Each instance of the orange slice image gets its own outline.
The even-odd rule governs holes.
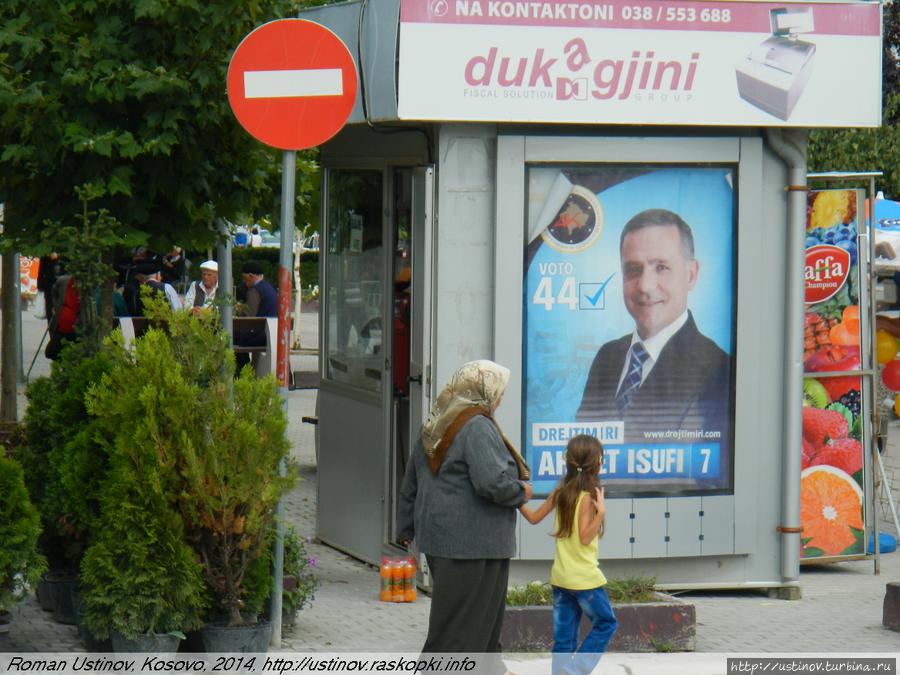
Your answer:
[[[851,528],[863,529],[862,506],[862,491],[853,478],[843,471],[832,466],[820,465],[807,468],[801,474],[801,507],[800,520],[803,531],[801,537],[807,547],[820,549],[825,556],[839,555],[856,542],[856,537]]]

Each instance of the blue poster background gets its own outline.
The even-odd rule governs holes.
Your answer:
[[[734,173],[730,168],[680,167],[651,170],[596,193],[603,213],[601,234],[592,244],[580,251],[559,250],[544,242],[526,265],[523,301],[525,328],[524,363],[526,378],[524,390],[523,443],[537,493],[548,493],[561,477],[559,459],[566,437],[580,431],[575,419],[592,361],[602,344],[634,332],[634,321],[625,308],[619,252],[620,235],[626,222],[640,211],[657,207],[678,213],[692,228],[699,271],[696,287],[688,295],[688,306],[700,331],[715,342],[727,355],[733,355],[735,213]],[[731,489],[731,453],[730,428],[718,441],[704,444],[700,439],[671,438],[660,441],[653,455],[658,465],[640,474],[635,448],[616,441],[616,433],[607,429],[604,443],[607,453],[606,484],[620,480],[622,489],[629,492],[653,491],[676,492]],[[583,167],[567,172],[573,183],[591,184]],[[601,184],[604,172],[621,171],[620,167],[596,167],[587,171]],[[565,287],[574,276],[577,304]],[[529,170],[559,175],[561,169],[538,167]],[[687,465],[705,468],[702,475]],[[554,443],[554,426],[561,426]],[[544,439],[535,445],[536,435]]]

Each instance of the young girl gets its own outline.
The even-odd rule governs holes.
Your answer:
[[[604,489],[600,485],[598,475],[603,459],[602,444],[593,436],[579,435],[570,439],[566,449],[566,475],[546,500],[535,511],[522,505],[519,510],[530,523],[537,524],[556,508],[556,551],[551,573],[553,596],[553,672],[589,673],[595,667],[616,629],[616,620],[605,590],[606,579],[598,566],[598,540],[603,532],[605,513]],[[579,625],[583,612],[592,622],[592,629],[579,647],[578,642]]]

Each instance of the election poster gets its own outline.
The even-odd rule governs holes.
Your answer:
[[[609,496],[726,494],[733,491],[733,435],[735,324],[735,250],[736,194],[733,166],[643,166],[606,165],[529,167],[523,300],[524,342],[523,444],[538,494],[548,494],[566,473],[565,446],[577,434],[590,434],[601,440],[605,455],[600,476]]]

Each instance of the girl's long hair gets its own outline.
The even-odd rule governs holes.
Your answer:
[[[556,503],[558,526],[554,537],[567,538],[572,532],[577,502],[581,493],[587,491],[592,497],[600,484],[598,473],[603,460],[603,448],[598,439],[589,435],[578,435],[569,440],[566,450],[566,474],[557,489]]]

